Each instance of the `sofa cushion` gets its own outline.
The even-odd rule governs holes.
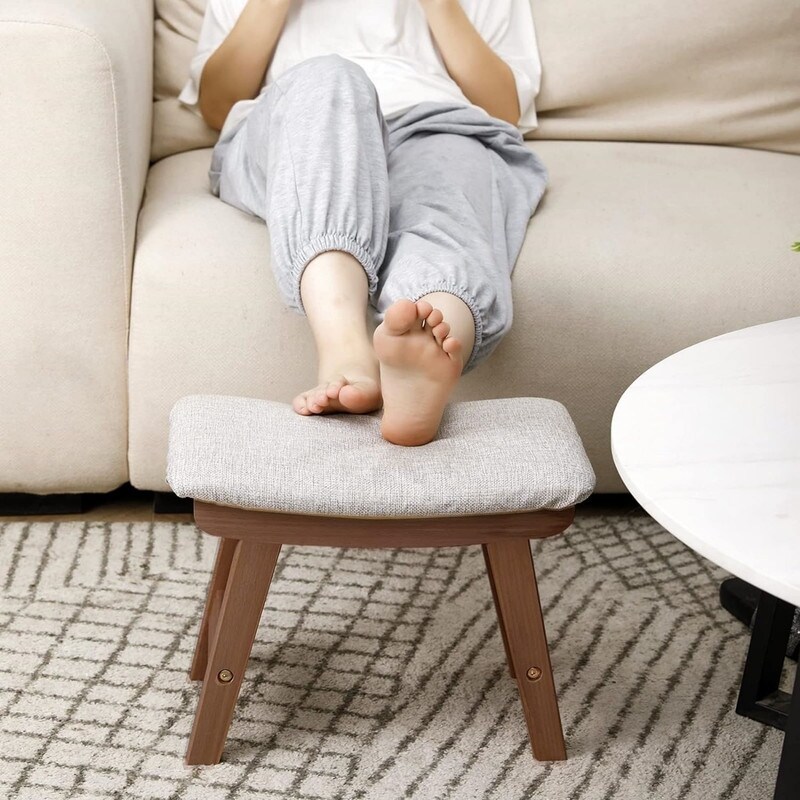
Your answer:
[[[800,303],[800,256],[790,250],[800,218],[800,158],[776,152],[703,145],[566,141],[529,142],[547,165],[552,181],[531,221],[513,273],[514,322],[511,330],[490,357],[461,379],[451,400],[522,396],[549,397],[563,402],[575,422],[596,473],[598,493],[626,491],[614,468],[609,442],[610,419],[617,399],[638,375],[661,358],[698,341],[737,328],[797,314]],[[232,394],[286,402],[317,383],[315,345],[307,320],[282,304],[270,269],[269,234],[265,222],[219,200],[208,191],[209,149],[167,157],[151,168],[138,226],[132,302],[129,359],[130,418],[128,459],[132,486],[163,491],[169,409],[178,397],[191,393]]]
[[[207,0],[155,0],[154,61],[153,89],[154,93],[154,104],[151,161],[156,161],[166,156],[192,149],[213,146],[220,133],[206,124],[202,117],[180,103],[177,98],[188,78],[190,62],[195,51]]]
[[[800,82],[797,77],[800,49],[796,3],[783,0],[705,0],[699,3],[652,0],[607,0],[603,4],[587,0],[565,3],[560,0],[531,0],[543,70],[541,89],[536,101],[540,129],[528,133],[525,138],[634,140],[731,144],[800,154]],[[206,0],[156,0],[154,72],[155,100],[152,160],[190,149],[212,146],[219,135],[200,116],[177,102],[199,34]]]
[[[514,513],[544,509],[561,510],[585,501],[594,489],[595,476],[569,413],[561,403],[548,398],[520,397],[449,403],[434,440],[422,446],[405,447],[390,443],[379,435],[383,409],[366,414],[298,415],[289,404],[263,399],[213,394],[182,395],[170,410],[166,479],[176,495],[227,506],[276,512],[344,517],[419,518]]]
[[[536,103],[540,113],[538,129],[525,138],[687,142],[738,145],[800,154],[800,6],[796,0],[634,0],[577,1],[531,0],[543,66],[542,86]]]

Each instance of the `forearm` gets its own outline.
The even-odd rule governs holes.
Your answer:
[[[474,27],[457,0],[420,0],[433,37],[441,53],[448,72],[470,102],[481,107],[491,115],[517,125],[520,115],[519,103],[514,76],[508,64],[494,52]]]
[[[259,91],[279,37],[292,0],[249,0],[231,31],[205,63],[201,76],[198,105],[203,117],[211,127],[220,130],[230,109],[238,100],[253,98]]]

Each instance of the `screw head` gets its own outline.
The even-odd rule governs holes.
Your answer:
[[[226,683],[230,682],[233,678],[233,674],[230,670],[226,669],[222,669],[218,674],[218,678],[221,682]]]
[[[526,675],[527,678],[532,681],[535,681],[541,678],[542,674],[542,670],[536,666],[532,666],[527,670]]]

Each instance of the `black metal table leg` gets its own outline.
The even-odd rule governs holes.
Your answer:
[[[781,691],[779,687],[784,657],[794,615],[794,606],[762,591],[757,606],[736,709],[737,713],[785,731],[784,741],[775,792],[773,800],[797,800],[800,796],[800,677],[795,678],[793,694]]]
[[[796,800],[800,795],[800,666],[798,666],[795,677],[793,692],[789,713],[786,725],[784,740],[775,791],[774,800]]]
[[[719,588],[720,605],[750,629],[761,590],[737,577],[733,576],[722,581]],[[786,650],[786,656],[794,661],[800,661],[800,608],[796,608],[789,639]]]

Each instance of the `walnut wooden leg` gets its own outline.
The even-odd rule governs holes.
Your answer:
[[[505,626],[502,615],[502,611],[499,603],[496,590],[490,561],[487,552],[487,548],[486,544],[482,544],[482,548],[488,576],[500,630],[503,642],[510,674],[512,678],[516,677],[506,632]]]
[[[528,539],[520,538],[490,542],[484,546],[487,558],[490,563],[495,589],[508,639],[508,645],[511,655],[534,756],[538,761],[566,760],[566,753],[533,562]]]
[[[220,537],[218,544],[213,572],[208,587],[204,612],[198,635],[193,659],[189,674],[189,681],[195,681],[202,680],[207,666],[208,646],[228,579],[231,564],[237,540],[233,539]]]
[[[245,539],[236,542],[216,625],[209,625],[209,639],[207,664],[185,759],[187,765],[219,763],[221,758],[243,677],[281,546],[277,544],[267,544]]]

